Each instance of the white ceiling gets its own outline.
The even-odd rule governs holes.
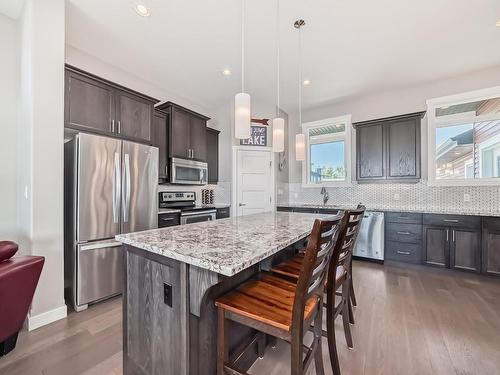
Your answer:
[[[307,24],[303,32],[303,77],[311,80],[313,84],[303,89],[303,104],[305,108],[353,96],[409,86],[458,75],[500,64],[500,29],[494,25],[500,18],[500,0],[494,0],[291,0],[281,0],[280,24],[282,107],[290,111],[297,107],[298,53],[298,34],[291,24],[300,16]],[[208,108],[215,108],[230,101],[240,87],[240,0],[142,0],[153,11],[150,18],[139,17],[133,10],[134,0],[69,0],[67,4],[67,43]],[[247,46],[246,75],[247,89],[258,102],[275,102],[275,75],[276,21],[275,2],[268,0],[247,0]],[[227,67],[234,71],[231,77],[222,77],[221,70]]]
[[[24,4],[25,0],[0,0],[0,13],[5,15],[13,19],[18,19],[21,14]]]

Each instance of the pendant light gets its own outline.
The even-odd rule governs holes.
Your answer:
[[[279,153],[284,152],[284,119],[280,115],[280,57],[279,34],[279,0],[276,0],[276,34],[277,54],[276,58],[277,72],[276,82],[277,88],[276,95],[276,117],[272,120],[273,132],[273,151]]]
[[[305,161],[306,152],[305,147],[305,136],[302,132],[302,66],[301,61],[302,57],[301,34],[301,29],[305,24],[305,20],[300,19],[294,22],[294,26],[299,32],[299,78],[298,82],[299,94],[299,127],[300,133],[296,134],[295,147],[296,161]]]
[[[244,49],[245,51],[245,40],[244,36],[245,28],[245,0],[242,0],[241,31],[241,92],[235,95],[235,137],[239,139],[246,139],[250,138],[251,116],[251,98],[249,94],[244,92],[244,78],[245,68],[244,64],[245,56]]]

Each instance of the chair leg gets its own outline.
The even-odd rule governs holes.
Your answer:
[[[350,300],[353,306],[356,307],[357,307],[357,302],[354,290],[352,274],[351,272],[350,283],[349,282],[350,286],[349,288],[350,296]]]
[[[314,323],[314,340],[317,340],[317,343],[315,355],[315,366],[317,375],[325,375],[323,360],[322,351],[322,324],[323,308],[322,303],[318,307],[318,311]]]
[[[341,375],[338,356],[336,343],[335,326],[334,314],[335,304],[335,292],[333,292],[327,296],[327,314],[326,318],[327,324],[327,337],[329,353],[332,370],[334,375]]]
[[[355,324],[354,314],[353,312],[353,308],[352,304],[350,300],[348,300],[347,303],[348,307],[349,319],[350,324]]]
[[[17,331],[16,333],[7,338],[2,342],[0,344],[0,357],[7,354],[15,348],[17,343],[18,333]]]
[[[351,350],[353,347],[353,342],[351,333],[350,329],[349,312],[350,299],[349,298],[349,286],[350,282],[346,281],[343,286],[342,301],[342,318],[343,322],[344,330],[347,345]]]
[[[258,358],[263,358],[265,353],[266,339],[266,334],[259,332],[258,334],[257,343]]]
[[[217,345],[217,375],[225,375],[225,366],[229,359],[228,347],[226,341],[227,325],[227,321],[225,318],[225,314],[224,309],[218,308],[218,322]]]

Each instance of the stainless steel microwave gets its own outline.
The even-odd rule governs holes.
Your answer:
[[[206,185],[208,181],[208,164],[204,162],[178,158],[171,158],[171,183],[177,184],[196,185]]]

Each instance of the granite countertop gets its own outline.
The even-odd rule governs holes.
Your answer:
[[[236,217],[132,233],[117,235],[116,239],[122,243],[221,274],[227,276],[231,276],[265,259],[310,234],[314,220],[323,215],[304,213],[270,212],[240,217]]]
[[[366,211],[395,212],[417,213],[432,214],[439,214],[462,215],[479,216],[500,217],[500,211],[488,212],[483,212],[475,210],[454,209],[447,209],[428,207],[416,207],[414,208],[392,207],[374,206],[366,205]],[[345,210],[354,208],[357,206],[337,205],[325,205],[317,204],[319,205],[309,204],[278,204],[277,207],[298,208],[325,209],[334,209]]]

